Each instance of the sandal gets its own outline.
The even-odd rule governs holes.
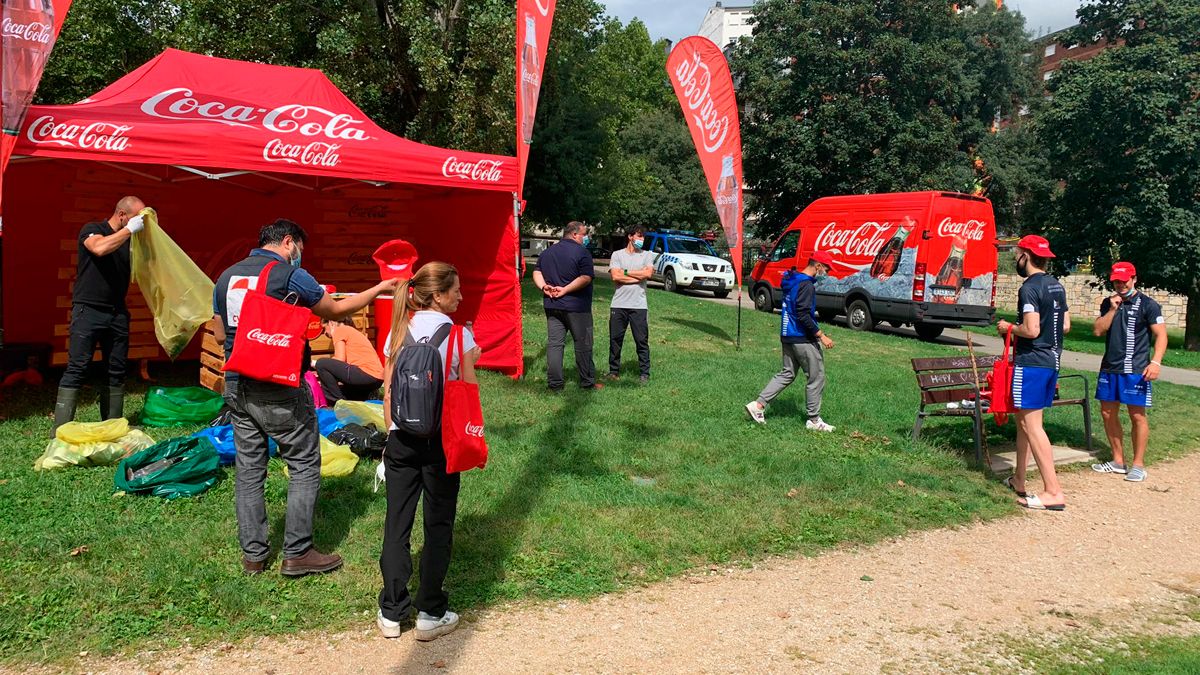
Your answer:
[[[1037,494],[1031,494],[1026,497],[1024,502],[1018,501],[1019,505],[1032,510],[1039,510],[1054,511],[1058,512],[1065,511],[1066,504],[1043,504]]]
[[[1025,491],[1021,491],[1016,489],[1013,483],[1014,477],[1010,475],[1003,481],[1004,485],[1014,492],[1017,496],[1023,498],[1027,496]]]

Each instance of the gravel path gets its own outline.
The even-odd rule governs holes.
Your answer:
[[[687,577],[589,601],[501,608],[468,616],[458,632],[430,644],[416,643],[409,634],[391,641],[377,637],[371,617],[359,631],[143,655],[132,661],[98,661],[81,668],[98,672],[231,672],[284,673],[397,672],[526,673],[819,671],[823,673],[900,672],[1019,672],[1028,668],[1010,658],[1014,645],[1072,643],[1074,652],[1087,658],[1087,645],[1140,633],[1200,635],[1200,624],[1187,617],[1200,615],[1200,455],[1152,468],[1149,481],[1138,486],[1113,477],[1078,471],[1062,476],[1070,502],[1066,513],[1026,512],[992,523],[919,533],[869,547],[836,551],[813,558],[772,560],[753,569],[710,568]]]

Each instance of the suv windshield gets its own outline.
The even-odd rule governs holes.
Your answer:
[[[716,255],[706,242],[697,239],[671,238],[669,242],[670,252],[677,253],[696,254],[701,255],[714,256]]]

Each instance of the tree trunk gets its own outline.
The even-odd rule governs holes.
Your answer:
[[[1200,351],[1200,282],[1194,282],[1192,292],[1188,294],[1188,299],[1186,313],[1185,339],[1184,341],[1185,349],[1192,351]]]

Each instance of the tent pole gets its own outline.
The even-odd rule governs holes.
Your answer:
[[[739,291],[737,299],[737,320],[736,343],[736,347],[739,351],[741,347],[740,343],[741,341],[742,317],[742,296],[741,289],[739,286]]]

